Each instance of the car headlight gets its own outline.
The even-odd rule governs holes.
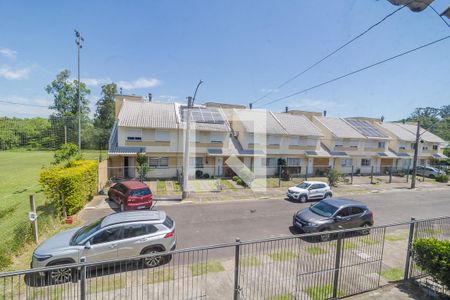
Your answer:
[[[40,261],[44,261],[52,257],[52,255],[40,255],[35,253],[34,252],[33,257],[37,259],[36,260]]]
[[[308,226],[312,227],[316,227],[320,224],[312,223],[308,222],[307,225]]]

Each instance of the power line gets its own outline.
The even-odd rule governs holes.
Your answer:
[[[49,108],[48,106],[33,104],[30,104],[14,102],[8,101],[0,100],[0,103],[10,104],[15,105],[28,106],[32,107],[36,107]]]
[[[367,29],[362,32],[339,47],[321,59],[311,65],[302,71],[293,76],[282,83],[275,89],[279,89],[296,79],[319,64],[335,54],[353,42],[366,34],[371,30],[399,11],[404,8],[408,4],[406,4],[385,16],[379,21],[372,25]],[[252,104],[255,104],[273,93],[273,88],[272,90],[255,100]]]
[[[450,24],[448,23],[447,22],[441,14],[439,14],[439,12],[431,5],[428,6],[436,13],[436,14],[445,24],[446,25],[450,28]]]
[[[305,89],[291,94],[274,100],[263,105],[266,106],[274,103],[291,97],[297,95],[301,94],[314,89],[322,86],[339,80],[344,78],[355,74],[371,68],[384,63],[395,59],[408,54],[419,50],[450,38],[450,35],[447,36],[409,50],[388,58],[377,62],[370,65],[353,71],[321,83]]]

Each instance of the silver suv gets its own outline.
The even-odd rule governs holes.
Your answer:
[[[32,259],[32,268],[61,265],[80,262],[81,257],[85,257],[87,262],[91,262],[133,257],[144,254],[149,254],[174,250],[176,246],[175,223],[164,211],[147,211],[130,211],[111,214],[89,225],[61,232],[46,240],[35,249]],[[73,279],[70,270],[62,268],[50,272],[49,276],[52,282],[61,282]],[[150,256],[143,260],[144,267],[155,267],[165,262],[162,256]]]
[[[304,181],[304,182],[288,189],[287,197],[292,200],[297,200],[303,203],[309,200],[317,199],[332,198],[332,192],[330,187],[327,183],[318,181]]]

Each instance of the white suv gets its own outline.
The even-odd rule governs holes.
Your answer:
[[[309,200],[317,199],[332,198],[332,193],[331,189],[327,183],[316,181],[304,181],[304,182],[288,189],[287,196],[290,199],[294,200],[298,200],[303,203]]]

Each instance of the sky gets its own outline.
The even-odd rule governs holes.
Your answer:
[[[247,105],[269,92],[268,96],[253,106],[283,112],[285,108],[312,111],[327,111],[329,116],[347,117],[352,116],[384,117],[388,120],[398,120],[406,117],[417,107],[429,106],[438,107],[450,104],[450,39],[346,78],[269,105],[266,103],[443,37],[450,35],[450,28],[429,8],[419,14],[404,8],[341,51],[280,89],[276,88],[284,81],[303,70],[398,8],[386,0],[290,1],[209,1],[205,0],[175,1],[0,1],[0,101],[16,102],[34,106],[11,105],[0,102],[0,116],[32,117],[49,115],[51,111],[46,108],[53,100],[44,90],[62,69],[67,69],[76,77],[77,57],[74,30],[78,28],[85,40],[81,53],[81,77],[91,90],[90,100],[92,113],[99,97],[102,83],[117,82],[125,94],[146,95],[151,92],[155,101],[182,102],[193,93],[196,85],[200,79],[204,81],[198,92],[196,103],[212,101]],[[434,0],[433,7],[440,13],[450,5],[450,0]]]

